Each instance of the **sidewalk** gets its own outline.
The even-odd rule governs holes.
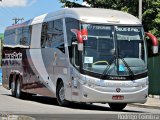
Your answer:
[[[156,97],[158,98],[152,98],[150,95],[147,99],[147,102],[144,104],[135,103],[133,104],[128,104],[131,106],[135,106],[147,108],[151,108],[160,109],[160,98]]]

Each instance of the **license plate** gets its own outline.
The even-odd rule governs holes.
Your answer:
[[[112,99],[115,100],[123,100],[124,98],[124,96],[116,95],[117,96],[112,96]]]

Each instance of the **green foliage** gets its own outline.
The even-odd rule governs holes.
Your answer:
[[[0,33],[0,51],[1,51],[3,43],[4,38],[4,34]]]
[[[68,8],[77,7],[83,7],[83,6],[74,2],[71,2],[67,0],[58,0],[65,5],[61,6],[64,7],[70,7]],[[75,1],[76,1],[77,0],[75,0]]]
[[[142,21],[145,31],[148,32],[148,31],[157,36],[158,37],[160,37],[160,0],[143,0],[143,17]],[[114,9],[124,11],[129,13],[137,17],[138,17],[138,14],[139,0],[83,0],[85,1],[89,4],[92,6],[90,7],[99,8]],[[69,2],[66,0],[59,0],[62,4],[63,2],[65,6],[72,7],[81,7],[79,6],[73,2]]]
[[[0,40],[3,40],[4,38],[4,36],[1,32],[0,34]]]

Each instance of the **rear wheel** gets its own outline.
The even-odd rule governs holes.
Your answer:
[[[16,86],[15,87],[16,93],[15,97],[17,98],[21,98],[22,97],[21,86],[21,82],[19,77],[16,82]]]
[[[21,98],[28,100],[32,98],[32,95],[35,95],[30,93],[25,92],[21,92],[22,96],[21,94]]]
[[[15,81],[12,80],[11,85],[11,93],[14,98],[16,95],[16,90],[15,85],[16,87]]]
[[[56,93],[57,99],[58,104],[62,106],[66,106],[70,103],[69,102],[65,100],[65,91],[64,86],[62,80],[57,87]]]
[[[109,103],[110,108],[115,111],[120,111],[124,109],[127,105],[126,103]]]

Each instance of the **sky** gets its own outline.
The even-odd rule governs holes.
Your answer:
[[[60,3],[59,0],[2,0],[2,2],[0,2],[0,33],[4,33],[5,28],[8,26],[12,25],[15,22],[12,19],[16,17],[17,18],[24,18],[24,21],[26,21],[33,18],[34,17],[47,13],[55,11],[62,9],[62,5],[64,5]],[[83,1],[81,0],[77,0],[78,3],[80,3]],[[75,0],[69,0],[73,2]]]

